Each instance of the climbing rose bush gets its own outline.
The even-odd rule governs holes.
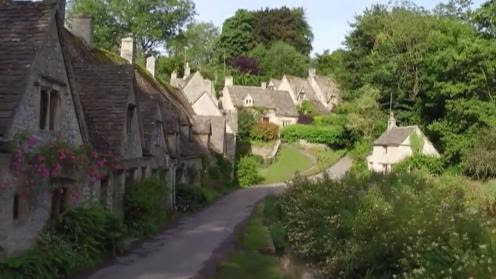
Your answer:
[[[116,158],[111,155],[101,156],[86,146],[74,147],[61,140],[57,140],[46,142],[42,142],[35,136],[18,135],[14,141],[14,149],[10,161],[10,170],[17,176],[24,179],[25,184],[32,185],[41,179],[48,179],[54,177],[59,177],[65,175],[77,176],[83,178],[90,178],[96,181],[100,179],[110,170],[122,169],[122,167]]]

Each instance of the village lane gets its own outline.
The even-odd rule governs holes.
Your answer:
[[[79,278],[104,279],[118,278],[123,279],[179,279],[194,278],[202,274],[208,274],[209,269],[215,269],[218,260],[230,251],[234,241],[234,233],[239,226],[249,219],[256,204],[267,196],[279,193],[283,190],[285,184],[264,185],[235,191],[222,198],[202,211],[184,219],[175,227],[164,232],[151,240],[145,242],[125,256],[118,258],[105,267],[91,274],[82,276]]]

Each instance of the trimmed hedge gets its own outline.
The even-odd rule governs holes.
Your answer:
[[[301,139],[313,143],[324,144],[336,146],[343,146],[346,144],[345,137],[346,132],[343,126],[326,126],[304,125],[291,125],[283,129],[281,137],[285,142],[295,142]]]
[[[259,122],[252,126],[252,127],[250,131],[250,138],[253,140],[268,142],[274,140],[278,138],[279,131],[279,127],[276,124],[270,123]]]

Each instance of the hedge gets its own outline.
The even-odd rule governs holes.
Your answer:
[[[346,145],[345,129],[341,126],[326,126],[304,125],[292,125],[283,129],[281,137],[283,141],[288,142],[294,142],[301,139],[313,143],[341,146]]]

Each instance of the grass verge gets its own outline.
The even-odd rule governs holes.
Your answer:
[[[260,169],[260,173],[264,179],[264,183],[272,183],[285,181],[292,178],[296,172],[302,172],[311,168],[312,168],[312,160],[300,150],[296,147],[291,145],[282,145],[275,162],[267,168]]]

